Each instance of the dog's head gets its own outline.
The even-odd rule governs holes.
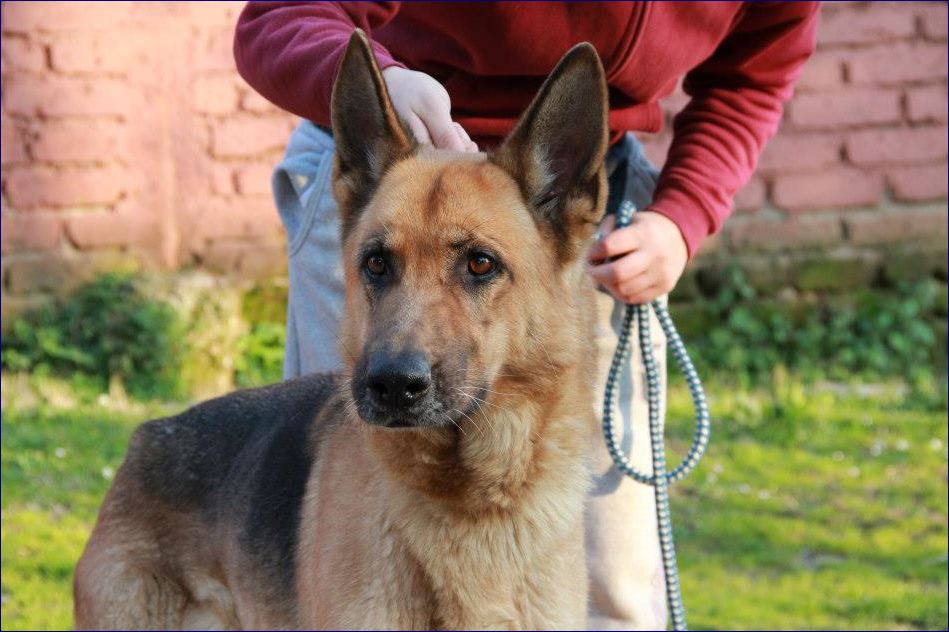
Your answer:
[[[508,390],[529,390],[532,379],[543,380],[539,366],[553,373],[564,370],[576,355],[569,350],[592,341],[576,339],[579,295],[586,282],[582,255],[606,204],[606,182],[603,165],[607,142],[607,92],[601,63],[592,45],[580,44],[565,54],[505,142],[491,154],[461,154],[418,145],[395,111],[365,35],[356,30],[341,63],[332,98],[332,120],[337,152],[333,191],[340,206],[347,297],[340,342],[344,359],[351,372],[351,392],[361,418],[386,427],[430,427],[462,423],[506,385]]]

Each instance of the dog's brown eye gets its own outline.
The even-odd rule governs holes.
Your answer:
[[[494,272],[497,266],[496,262],[489,256],[482,254],[474,254],[469,257],[468,262],[468,270],[472,275],[479,276],[484,276]]]
[[[367,270],[372,274],[378,276],[384,275],[387,270],[387,265],[385,259],[379,255],[372,255],[367,258],[365,265]]]

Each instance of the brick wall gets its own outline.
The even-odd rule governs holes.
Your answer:
[[[42,3],[2,2],[2,301],[4,315],[22,310],[107,268],[134,267],[165,269],[196,267],[255,276],[283,269],[283,236],[269,195],[269,175],[295,122],[248,89],[235,72],[231,55],[232,29],[242,3],[110,2]],[[946,250],[947,62],[946,3],[837,3],[824,8],[819,50],[806,67],[783,127],[762,158],[758,172],[736,199],[736,213],[723,233],[704,248],[703,261],[739,256],[770,274],[819,253],[823,259],[857,261],[873,270],[895,244],[943,258]],[[646,139],[650,155],[660,163],[670,138],[665,133]],[[667,100],[669,115],[685,103],[679,93]]]

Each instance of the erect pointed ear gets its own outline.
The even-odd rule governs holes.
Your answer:
[[[607,195],[604,161],[608,140],[607,89],[603,68],[596,50],[588,43],[581,43],[569,50],[546,80],[530,106],[506,140],[491,157],[492,161],[509,172],[518,183],[525,199],[534,212],[539,225],[553,235],[562,260],[574,259],[592,233],[603,212]]]
[[[334,175],[334,190],[341,214],[344,235],[348,232],[358,212],[364,207],[385,172],[393,163],[411,154],[416,144],[411,134],[399,119],[389,97],[384,80],[365,33],[357,28],[352,34],[340,65],[333,89],[331,101],[332,128],[336,147],[336,169]]]

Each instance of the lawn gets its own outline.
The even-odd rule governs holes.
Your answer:
[[[694,475],[674,489],[673,512],[685,600],[692,628],[746,629],[753,628],[918,629],[947,628],[947,420],[945,408],[904,394],[898,385],[860,389],[835,386],[807,387],[786,378],[768,389],[710,388],[714,425],[711,449]],[[105,397],[82,400],[46,393],[29,401],[16,401],[5,392],[2,425],[2,629],[59,629],[71,627],[71,574],[102,497],[121,460],[127,438],[137,422],[181,407],[170,403],[134,404]],[[669,398],[674,437],[686,438],[689,405],[684,387],[675,384]],[[681,453],[682,440],[672,442]]]

